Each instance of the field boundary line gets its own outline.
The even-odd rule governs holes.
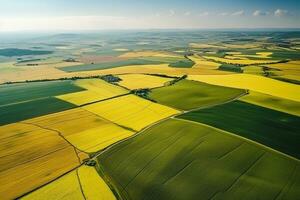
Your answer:
[[[85,200],[87,199],[84,193],[83,187],[81,183],[81,181],[79,175],[79,171],[78,173],[79,168],[78,168],[74,171],[76,171],[76,176],[79,184],[80,190],[84,199]]]
[[[172,119],[188,122],[198,124],[214,129],[224,133],[231,136],[239,138],[249,143],[251,143],[262,147],[270,151],[271,152],[276,153],[293,160],[299,162],[300,162],[300,160],[294,157],[279,151],[265,145],[255,141],[241,136],[227,131],[222,129],[217,128],[203,123],[198,122],[185,119],[179,118],[174,118]]]
[[[87,154],[90,154],[86,152],[85,151],[80,149],[75,146],[63,136],[61,132],[54,129],[49,128],[45,127],[42,126],[34,123],[24,122],[19,122],[22,123],[32,125],[40,128],[46,130],[52,131],[58,134],[58,136],[59,136],[64,140],[76,150],[83,152]]]
[[[80,105],[77,107],[82,107],[90,105],[104,101],[109,100],[120,97],[130,95],[130,93],[126,93],[124,94],[123,94],[107,98],[91,102]]]
[[[32,193],[42,188],[47,185],[52,183],[53,182],[54,182],[60,178],[61,178],[66,175],[72,172],[77,169],[83,165],[83,163],[78,166],[74,167],[68,171],[65,172],[60,175],[52,180],[49,181],[29,191],[17,197],[16,199],[20,199],[25,196],[30,194],[31,193]]]

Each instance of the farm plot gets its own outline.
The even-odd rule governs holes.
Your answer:
[[[203,123],[228,131],[249,139],[253,140],[299,159],[300,157],[300,152],[298,146],[298,142],[300,138],[300,130],[298,125],[300,122],[300,118],[296,116],[284,113],[239,101],[235,101],[230,103],[209,108],[194,111],[180,116],[180,118],[191,120]]]
[[[71,103],[79,106],[85,104],[110,98],[128,93],[128,91],[122,88],[108,83],[102,80],[98,79],[82,79],[81,80],[77,80],[74,84],[82,88],[86,89],[86,91],[71,93],[63,95],[57,96],[56,97],[60,99]]]
[[[223,103],[230,100],[240,96],[245,93],[245,90],[239,89],[229,88],[218,86],[208,84],[195,81],[186,80],[182,80],[173,85],[155,89],[151,90],[149,97],[159,103],[176,108],[183,110],[188,110],[200,107],[204,107],[213,105]]]
[[[26,122],[48,129],[54,130],[60,133],[67,140],[79,149],[85,152],[91,153],[96,152],[100,150],[105,148],[111,144],[130,136],[134,133],[99,117],[94,114],[82,109],[78,108],[62,112],[44,116],[28,120]]]
[[[116,199],[106,184],[98,174],[96,170],[92,167],[82,166],[77,169],[67,174],[53,182],[25,196],[20,199],[29,200],[52,199],[62,200],[75,199],[82,200],[86,199],[109,200],[114,200]]]
[[[265,64],[276,63],[279,61],[277,60],[266,60],[260,59],[256,60],[244,59],[228,59],[219,57],[209,56],[203,56],[204,58],[208,60],[212,60],[216,62],[224,63],[228,64],[243,65],[254,65]]]
[[[0,174],[0,195],[2,199],[14,199],[56,178],[78,166],[81,162],[80,158],[82,155],[77,151],[68,143],[54,131],[43,129],[33,125],[22,123],[16,123],[0,127]]]
[[[81,191],[79,182],[77,177],[77,173],[76,170],[70,173],[43,187],[31,193],[30,193],[22,198],[20,199],[29,200],[54,199],[61,200],[76,199],[80,200],[84,200],[84,197]]]
[[[260,76],[253,75],[247,74],[233,74],[229,75],[206,75],[208,76],[200,75],[190,75],[187,79],[199,81],[215,85],[230,87],[237,88],[247,89],[265,94],[271,95],[277,97],[284,98],[295,101],[300,101],[300,94],[299,92],[300,86],[293,84],[287,83],[264,77]]]
[[[164,84],[174,79],[170,78],[155,76],[140,74],[128,74],[126,75],[119,75],[118,77],[122,79],[118,84],[131,90],[137,89],[148,88],[154,88],[164,86]]]
[[[242,97],[239,100],[249,103],[275,110],[288,113],[294,115],[300,116],[300,102],[290,100],[277,97],[260,93],[256,92],[250,91],[250,94]]]
[[[178,119],[170,119],[151,128],[136,137],[117,145],[97,158],[102,165],[100,170],[124,199],[199,199],[214,199],[274,199],[280,193],[279,197],[285,199],[293,199],[299,196],[299,162],[274,152],[261,146],[214,128],[200,124]]]
[[[53,113],[76,107],[72,104],[55,98],[52,96],[78,91],[82,91],[83,89],[75,85],[74,86],[72,81],[48,81],[46,82],[23,83],[19,84],[3,85],[0,86],[0,91],[1,95],[0,102],[0,125],[2,125],[19,121],[51,113]]]
[[[158,121],[175,114],[180,112],[176,110],[165,106],[160,105],[144,99],[138,97],[134,95],[127,95],[125,96],[116,98],[85,106],[83,108],[100,116],[113,122],[118,124],[132,129],[138,131],[151,124]]]
[[[114,195],[110,189],[99,175],[95,169],[96,168],[85,166],[83,166],[78,169],[78,175],[80,182],[81,182],[83,191],[86,196],[87,199],[108,200],[116,200],[115,196]]]

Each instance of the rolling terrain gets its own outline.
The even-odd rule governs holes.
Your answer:
[[[299,197],[300,178],[299,157],[300,90],[299,81],[300,37],[299,32],[249,31],[214,31],[178,30],[155,31],[119,32],[46,35],[17,43],[1,40],[0,60],[0,199],[7,200],[15,199],[38,200],[100,199],[107,200],[126,199],[130,200],[149,199],[264,199],[268,200],[281,199],[293,200]]]

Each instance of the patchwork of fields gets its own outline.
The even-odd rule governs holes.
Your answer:
[[[2,126],[0,128],[0,155],[1,153],[0,161],[1,165],[0,176],[0,182],[1,186],[0,191],[0,196],[6,199],[13,199],[38,187],[56,178],[78,166],[81,162],[80,157],[84,156],[67,142],[57,134],[57,132],[27,123],[18,123]]]
[[[300,72],[299,55],[300,35],[296,32],[240,32],[156,31],[134,33],[130,31],[87,34],[63,34],[38,38],[17,48],[15,43],[4,42],[0,50],[0,101],[0,200],[17,199],[40,200],[99,199],[107,200],[126,199],[130,200],[151,199],[200,199],[259,199],[276,200],[280,199],[295,200],[300,196],[300,152],[299,148],[300,134]]]
[[[200,75],[190,75],[187,79],[199,81],[215,85],[252,90],[253,91],[278,97],[295,101],[300,101],[300,94],[299,92],[300,86],[293,84],[275,80],[259,76],[246,74],[234,74],[230,75],[212,75],[208,76]]]

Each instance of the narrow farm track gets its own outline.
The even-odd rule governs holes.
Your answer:
[[[55,132],[70,145],[74,148],[74,149],[76,153],[76,150],[86,153],[88,153],[84,151],[80,149],[79,149],[66,139],[61,132],[54,129],[49,128],[45,127],[32,123],[24,122],[20,122],[22,123],[35,126],[39,128]],[[77,156],[79,155],[77,154],[76,154]]]
[[[78,167],[76,170],[76,177],[77,177],[80,188],[80,190],[84,199],[85,200],[87,199],[85,193],[84,195],[83,187],[79,176]]]

